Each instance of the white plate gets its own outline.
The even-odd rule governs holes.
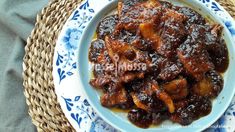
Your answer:
[[[65,24],[58,38],[56,45],[54,54],[53,67],[53,75],[56,95],[63,111],[65,115],[74,128],[79,132],[84,131],[89,131],[93,132],[98,131],[102,132],[107,131],[118,131],[105,122],[95,111],[91,106],[88,100],[87,96],[84,92],[83,86],[79,80],[82,75],[79,75],[78,58],[78,52],[83,49],[79,49],[81,42],[81,38],[86,30],[87,26],[100,11],[105,7],[115,1],[111,0],[84,0],[78,7],[71,15]],[[210,14],[216,16],[223,24],[226,30],[230,32],[231,36],[233,36],[233,42],[235,42],[235,24],[231,16],[217,3],[213,0],[191,0],[191,1],[199,4],[208,10]],[[211,131],[230,131],[235,130],[235,100],[233,100],[227,111],[225,113],[214,125],[206,130]],[[96,25],[93,26],[96,28]],[[215,126],[219,125],[219,127]]]

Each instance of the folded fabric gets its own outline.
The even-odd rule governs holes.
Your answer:
[[[35,127],[32,123],[30,116],[28,114],[28,109],[23,91],[22,66],[24,53],[24,49],[26,42],[27,37],[29,36],[34,26],[36,16],[41,10],[48,2],[47,0],[0,0],[0,75],[0,132],[27,132],[36,131]]]

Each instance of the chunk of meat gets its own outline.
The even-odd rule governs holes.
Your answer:
[[[222,31],[222,26],[218,24],[210,25],[207,24],[203,25],[192,24],[189,28],[189,32],[192,39],[192,42],[197,42],[195,41],[203,42],[206,46],[206,48],[212,48],[212,46],[216,44],[218,40],[219,41],[220,40]]]
[[[120,78],[121,82],[128,83],[136,79],[143,79],[144,77],[144,73],[143,72],[139,72],[135,73],[133,72],[130,72],[126,73],[122,76]]]
[[[160,1],[160,3],[162,7],[163,8],[167,8],[171,9],[173,6],[174,5],[167,1]]]
[[[160,79],[164,81],[170,81],[177,77],[183,70],[183,67],[181,63],[177,61],[178,62],[173,62],[171,61],[167,58],[162,56],[155,52],[151,53],[150,52],[149,56],[151,60],[150,69],[154,72],[156,73],[158,79]]]
[[[120,55],[125,52],[127,51],[134,50],[133,47],[132,47],[125,42],[121,42],[117,40],[115,40],[109,37],[106,37],[105,40],[105,44],[107,48],[109,55],[113,60],[114,58],[114,54]]]
[[[154,53],[149,53],[149,56],[151,60],[151,65],[152,71],[156,72],[160,72],[161,69],[167,64],[168,60],[168,59],[160,55],[156,52],[152,52]]]
[[[125,62],[129,64],[129,61],[126,59],[132,60],[136,58],[137,54],[135,49],[130,45],[125,42],[121,42],[117,40],[112,39],[112,38],[107,36],[105,39],[105,44],[107,48],[108,54],[110,57],[113,63],[119,62],[122,61],[127,61]],[[131,52],[132,52],[133,56],[133,58],[132,58],[127,54]]]
[[[221,38],[222,30],[223,29],[221,25],[217,24],[214,24],[206,33],[205,38],[205,42],[207,50],[211,58],[211,60],[215,66],[215,70],[219,71],[220,72],[225,72],[226,68],[227,70],[229,59],[228,54],[228,50],[226,45],[224,39]]]
[[[194,24],[203,25],[207,22],[206,21],[205,18],[201,17],[203,16],[201,15],[192,9],[188,7],[178,7],[177,10],[178,12],[184,14],[187,18],[187,27],[190,25]]]
[[[137,107],[142,109],[148,112],[156,112],[165,111],[166,109],[166,108],[163,103],[163,102],[157,99],[156,99],[154,95],[149,95],[143,91],[144,92],[137,93],[135,92],[131,93],[131,94],[133,101]]]
[[[186,97],[185,99],[179,100],[174,102],[175,106],[175,107],[177,110],[180,109],[187,107],[189,105],[189,101]]]
[[[133,101],[137,107],[146,111],[149,111],[149,109],[148,105],[147,105],[143,103],[142,103],[138,96],[138,94],[133,93],[131,94]],[[142,94],[139,95],[141,95],[140,99],[142,96]],[[145,98],[148,98],[146,96],[148,95],[146,95]]]
[[[199,82],[194,85],[193,88],[193,92],[198,95],[201,96],[214,97],[218,96],[221,91],[223,87],[223,81],[222,76],[218,73],[216,71],[212,70],[207,73],[205,78]]]
[[[157,8],[160,7],[160,3],[158,1],[154,0],[149,0],[142,3],[139,3],[131,7],[130,8],[125,14],[120,16],[120,20],[119,24],[118,24],[116,29],[123,29],[130,30],[134,30],[138,29],[139,24],[146,22],[150,22],[150,21],[154,23],[158,23],[159,20],[161,15],[161,8]],[[120,7],[124,5],[120,4],[119,3]]]
[[[130,97],[128,95],[126,91],[124,90],[126,89],[121,88],[120,90],[110,93],[105,93],[102,97],[101,95],[100,101],[103,106],[111,108],[112,107],[118,107],[123,109],[127,109],[131,107],[133,104]]]
[[[139,109],[132,109],[132,110],[128,112],[128,118],[131,122],[137,126],[141,127],[142,128],[148,128],[152,123],[152,118],[151,114],[147,113],[145,110]]]
[[[214,66],[212,62],[211,63],[210,58],[207,52],[204,48],[202,44],[200,43],[193,44],[189,42],[192,40],[188,39],[186,42],[179,47],[177,53],[180,60],[189,74],[193,76],[195,79],[199,80],[203,79],[205,73],[214,68]]]
[[[112,35],[111,37],[115,40],[117,40],[121,42],[124,42],[131,45],[131,44],[140,39],[140,37],[137,33],[136,35],[136,32],[132,32],[127,30],[115,30],[115,31]]]
[[[98,40],[92,41],[90,48],[89,55],[89,59],[91,62],[95,62],[95,63],[99,62],[100,63],[109,62],[110,60],[109,56],[107,54],[107,50],[105,44],[106,43],[102,40],[100,39],[96,39]]]
[[[141,23],[139,26],[139,29],[144,39],[151,40],[152,42],[152,48],[162,55],[169,58],[173,56],[176,52],[175,52],[179,45],[183,42],[186,35],[186,32],[183,23],[185,19],[185,17],[181,14],[177,13],[176,11],[170,10],[168,8],[164,14],[161,18],[161,23],[156,28],[155,24],[157,24],[150,21],[150,22]]]
[[[168,21],[179,21],[177,22],[182,23],[186,21],[187,19],[187,18],[184,14],[180,13],[177,12],[177,11],[170,9],[165,9],[165,11],[162,17],[161,16],[161,21],[165,22]]]
[[[135,48],[141,50],[142,51],[146,51],[152,49],[152,45],[151,41],[141,38],[140,39],[136,39],[132,44]]]
[[[206,75],[209,79],[210,78],[211,81],[213,85],[212,84],[213,88],[211,89],[213,89],[213,93],[214,97],[218,96],[219,94],[222,90],[224,85],[224,81],[222,75],[221,75],[217,72],[214,70],[209,71]]]
[[[169,81],[174,79],[183,71],[183,67],[179,64],[175,63],[168,61],[170,62],[168,62],[163,66],[165,67],[162,67],[160,72],[158,78],[165,81]]]
[[[164,102],[167,107],[169,112],[172,113],[176,112],[175,111],[175,109],[173,101],[169,95],[165,92],[159,89],[159,88],[156,84],[152,84],[152,88],[154,92],[155,90],[157,98]]]
[[[211,58],[211,60],[215,66],[215,70],[219,72],[224,73],[227,69],[229,65],[229,56],[227,47],[224,40],[222,39],[216,43],[216,45],[210,47],[214,47],[209,49],[208,48],[208,52]]]
[[[153,45],[152,47],[156,49],[156,51],[161,44],[162,42],[160,34],[159,36],[158,34],[155,30],[154,32],[154,27],[153,23],[149,23],[150,22],[146,23],[141,23],[139,26],[140,31],[144,39],[150,40],[151,41]]]
[[[176,50],[182,42],[184,42],[187,33],[185,29],[184,22],[186,19],[187,18],[183,15],[172,10],[168,9],[164,14],[161,19],[162,25],[164,26],[160,27],[161,38],[162,42],[158,45],[157,49],[158,53],[166,57],[170,58],[176,55]]]
[[[212,93],[212,85],[209,79],[207,78],[205,78],[199,82],[195,85],[194,84],[193,89],[194,93],[198,94],[196,95],[205,96],[210,96]]]
[[[166,83],[162,85],[163,89],[167,91],[167,92],[171,94],[175,94],[180,93],[178,92],[182,90],[181,89],[187,88],[187,80],[183,78],[179,78],[181,79],[176,79],[170,82]]]
[[[186,97],[188,94],[188,87],[187,80],[183,78],[178,78],[180,79],[176,79],[172,81],[162,85],[162,88],[171,96],[173,100],[177,100],[181,99],[186,98]]]
[[[107,50],[109,55],[113,61],[113,62],[117,62],[115,60],[115,55],[119,55],[119,59],[121,59],[122,56],[124,56],[128,59],[132,60],[137,57],[139,56],[137,55],[141,53],[139,52],[140,53],[135,53],[138,52],[134,47],[128,44],[128,43],[113,39],[110,37],[106,37],[105,40],[105,44],[107,48]],[[130,55],[130,54],[134,56],[134,57],[130,59],[128,55]]]
[[[198,96],[192,95],[189,100],[184,105],[183,104],[181,108],[177,109],[177,111],[171,115],[170,119],[174,122],[176,122],[182,125],[188,125],[192,123],[195,120],[199,118],[209,114],[211,111],[212,106],[211,102],[208,98],[200,96]]]
[[[105,37],[105,36],[109,35],[114,31],[115,27],[118,22],[118,16],[116,15],[111,15],[109,16],[108,16],[103,19],[102,20],[99,24],[97,28],[97,37],[100,39],[104,39]]]
[[[124,55],[126,59],[130,60],[130,61],[135,59],[136,57],[137,56],[135,51],[130,49],[128,50],[127,50],[122,54]]]
[[[130,8],[139,3],[142,3],[146,1],[147,0],[124,0],[121,2],[120,0],[118,3],[118,11],[119,17],[120,17],[126,13],[130,10]]]
[[[140,36],[140,35],[135,32],[127,31],[128,30],[124,30],[118,31],[120,30],[114,30],[118,32],[119,33],[116,33],[112,34],[112,38],[121,42],[126,42],[128,44],[133,46],[137,49],[144,51],[148,50],[152,48],[151,46],[152,46],[150,41],[146,40]]]
[[[204,25],[198,25],[194,24],[192,25],[191,25],[189,29],[191,40],[192,43],[200,42],[201,43],[205,43],[205,35],[207,32],[207,28],[209,28],[208,26]]]
[[[106,37],[105,42],[105,44],[107,48],[108,53],[113,62],[117,62],[121,64],[132,64],[130,65],[139,64],[145,64],[145,68],[144,66],[140,68],[146,70],[148,65],[150,64],[150,61],[147,54],[146,53],[134,48],[133,46],[126,43],[127,42],[123,42],[116,40],[115,40],[109,37]],[[128,69],[127,67],[126,69]],[[123,72],[125,72],[124,70]]]
[[[180,93],[170,95],[173,100],[180,100],[187,97],[189,92],[188,88],[186,87],[182,89],[178,92]]]
[[[149,76],[145,76],[145,78],[141,79],[137,79],[129,83],[127,87],[130,94],[132,92],[137,93],[141,93],[141,92],[145,93],[150,96],[154,94],[155,92],[152,90],[151,85],[151,81],[153,81]]]
[[[90,85],[94,87],[94,88],[98,88],[102,89],[103,87],[111,82],[111,78],[108,76],[100,76],[102,77],[98,77],[94,79],[91,79],[90,81]]]
[[[228,57],[228,50],[224,41],[225,40],[221,38],[222,30],[223,29],[221,25],[217,24],[211,25],[198,25],[192,24],[189,30],[190,31],[190,35],[192,38],[192,42],[199,42],[204,44],[206,49],[208,52],[211,59],[211,60],[215,66],[215,70],[219,71],[220,72],[225,72],[226,68],[227,70],[229,60]]]

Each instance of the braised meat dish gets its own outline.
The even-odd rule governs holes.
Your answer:
[[[96,89],[102,90],[103,94],[100,98],[101,105],[108,108],[116,108],[129,110],[128,115],[128,119],[134,124],[142,128],[147,128],[153,124],[159,124],[166,119],[182,125],[189,125],[195,120],[207,115],[211,112],[212,106],[212,99],[216,98],[223,88],[223,79],[222,75],[226,70],[229,64],[227,47],[222,36],[222,26],[208,20],[191,8],[176,6],[169,2],[156,0],[124,0],[118,2],[117,12],[102,19],[99,24],[96,31],[96,38],[91,43],[89,54],[89,60],[94,64],[93,71],[94,76],[90,81],[90,85]]]

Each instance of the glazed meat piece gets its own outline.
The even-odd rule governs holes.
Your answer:
[[[146,1],[147,0],[123,0],[123,2],[119,2],[118,5],[118,12],[119,16],[121,16],[128,12],[130,9],[130,8],[139,3],[142,3]]]
[[[189,32],[193,42],[198,41],[203,42],[206,46],[207,49],[212,49],[213,46],[217,44],[217,43],[221,38],[222,30],[222,26],[218,24],[210,25],[207,24],[203,25],[192,24],[189,28]]]
[[[152,48],[156,50],[158,50],[158,48],[162,45],[162,41],[161,37],[158,32],[157,33],[154,29],[154,23],[150,22],[145,22],[147,23],[141,23],[139,26],[139,28],[140,32],[144,39],[151,41],[152,45]]]
[[[180,13],[184,14],[187,18],[187,23],[186,28],[193,24],[204,25],[206,22],[205,18],[204,18],[198,13],[192,9],[188,7],[178,7],[177,11]]]
[[[132,31],[137,29],[139,25],[140,24],[146,22],[152,22],[156,23],[159,21],[161,14],[161,8],[156,8],[161,6],[159,2],[155,0],[150,0],[140,3],[137,4],[129,8],[128,12],[127,12],[123,15],[120,16],[120,20],[119,24],[118,24],[116,29],[121,29],[132,30]]]
[[[171,9],[173,6],[170,2],[164,1],[159,1],[162,7],[163,8],[167,8]]]
[[[144,77],[144,73],[142,72],[128,72],[126,73],[122,76],[120,78],[121,82],[128,83],[134,80],[139,79],[143,79]]]
[[[170,81],[177,77],[183,70],[183,67],[181,63],[177,61],[178,62],[173,62],[166,58],[160,55],[155,52],[151,53],[150,52],[149,56],[151,60],[151,65],[150,63],[151,69],[151,70],[158,74],[157,77],[157,78],[162,80],[165,81]]]
[[[151,89],[151,83],[148,81],[152,80],[148,77],[150,76],[147,76],[143,79],[137,79],[127,84],[126,89],[127,87],[127,91],[130,93],[133,92],[138,93],[143,92],[149,95],[153,95],[153,91]]]
[[[170,82],[166,83],[161,86],[172,98],[174,100],[178,100],[186,98],[188,94],[188,87],[187,80],[183,78],[178,78],[180,79],[176,79]]]
[[[120,30],[114,30],[119,33],[116,33],[112,34],[112,38],[121,42],[125,42],[129,44],[135,43],[133,42],[137,40],[140,39],[140,36],[135,33],[137,32],[133,32],[126,30],[122,30],[118,31]]]
[[[166,65],[167,59],[163,57],[156,52],[152,52],[154,53],[149,53],[149,56],[151,60],[151,70],[156,73],[156,72],[159,73],[161,69],[161,67],[164,67],[165,63]]]
[[[188,125],[192,123],[195,120],[203,116],[207,115],[211,112],[211,108],[212,106],[211,102],[208,98],[200,96],[196,96],[194,95],[190,97],[186,103],[187,104],[182,105],[182,107],[178,109],[177,110],[174,114],[171,115],[170,119],[174,122],[176,122],[182,125]]]
[[[113,75],[109,73],[109,75],[106,71],[106,74],[101,75],[96,77],[96,78],[90,80],[90,85],[96,88],[100,88],[101,89],[105,87],[107,85],[112,82],[119,83],[128,83],[134,80],[139,79],[143,79],[145,76],[146,75],[142,72],[130,72],[120,73],[120,72],[116,74],[123,74],[119,76],[121,77],[113,77],[116,75]]]
[[[224,73],[228,67],[229,65],[229,61],[228,50],[225,43],[223,39],[222,39],[217,43],[215,43],[217,44],[212,47],[214,48],[208,49],[208,52],[211,58],[211,60],[215,66],[215,70],[219,72]]]
[[[126,89],[120,88],[118,90],[107,93],[105,93],[102,97],[101,95],[100,101],[103,106],[111,108],[114,107],[123,108],[121,109],[126,109],[130,108],[133,104],[133,103],[130,97],[125,90]]]
[[[113,32],[116,25],[118,21],[118,16],[116,15],[111,15],[106,17],[99,23],[99,24],[97,28],[97,37],[101,39],[102,39],[106,38],[104,37],[112,33]]]
[[[153,94],[154,95],[149,95],[143,91],[144,92],[138,92],[140,93],[135,92],[131,93],[131,94],[133,101],[137,107],[144,110],[148,112],[158,112],[167,110],[167,109],[164,104],[163,102],[156,98],[157,97]]]
[[[108,76],[98,76],[100,77],[96,77],[95,79],[90,80],[90,85],[96,88],[100,88],[101,89],[106,85],[110,83],[112,81],[110,77]]]
[[[180,60],[183,64],[187,72],[191,75],[197,80],[199,80],[203,79],[205,73],[214,68],[214,66],[212,62],[211,63],[210,58],[207,51],[205,49],[203,45],[204,44],[199,43],[193,44],[190,42],[192,41],[190,37],[189,37],[184,44],[181,45],[178,49],[177,53]]]
[[[114,63],[115,61],[115,55],[122,55],[124,52],[134,50],[132,46],[127,44],[126,42],[122,42],[117,40],[112,39],[112,38],[107,36],[105,39],[105,44],[108,50],[108,53]],[[118,59],[120,59],[119,57]]]
[[[137,49],[142,51],[146,51],[152,49],[152,45],[151,41],[143,39],[144,38],[139,38],[141,39],[135,39],[137,40],[133,41],[132,45]]]
[[[220,40],[222,32],[222,28],[223,29],[221,25],[217,24],[215,24],[211,26],[206,26],[204,27],[206,31],[205,36],[205,42],[207,43],[205,43],[208,49],[212,49],[214,45],[216,45],[219,40]]]
[[[137,50],[131,45],[126,42],[121,41],[113,39],[110,37],[106,37],[105,40],[105,44],[108,50],[107,50],[109,55],[113,61],[114,63],[115,61],[115,55],[119,55],[118,61],[123,58],[120,57],[125,57],[127,59],[132,60],[137,58],[140,53],[138,50]],[[131,57],[132,56],[134,57]]]
[[[152,123],[152,118],[150,114],[145,111],[141,109],[133,109],[129,112],[128,113],[128,118],[131,122],[137,126],[141,127],[142,128],[148,128]]]
[[[161,37],[162,41],[161,45],[157,48],[157,51],[162,55],[169,58],[175,55],[176,54],[176,50],[182,42],[184,42],[185,39],[187,34],[183,23],[186,21],[186,17],[183,15],[172,10],[167,10],[164,14],[162,18],[161,19],[163,23],[164,21],[164,25],[161,29]]]
[[[153,79],[154,78],[150,78],[146,77],[146,79],[132,82],[133,83],[128,86],[130,86],[129,91],[133,91],[131,95],[136,106],[147,111],[154,111],[153,108],[157,107],[162,106],[162,103],[159,102],[163,102],[168,109],[168,110],[170,113],[174,112],[174,105],[172,100],[170,96],[164,91],[159,88],[159,87]],[[148,99],[147,99],[148,97],[155,101],[156,104],[151,104]],[[165,110],[165,107],[162,107],[162,109],[154,110],[156,111],[160,111]],[[156,98],[155,100],[153,96],[153,94]],[[158,104],[159,106],[155,105]],[[148,104],[149,102],[150,104]],[[157,101],[158,100],[160,101]]]
[[[206,42],[205,38],[206,40],[205,34],[207,34],[207,30],[210,30],[207,28],[210,28],[208,24],[208,26],[206,25],[198,25],[194,24],[192,25],[191,25],[189,29],[191,40],[192,44],[193,43],[199,42],[204,44],[205,46],[205,40]]]
[[[195,24],[191,26],[189,31],[192,38],[193,43],[194,42],[198,41],[204,44],[214,65],[215,65],[215,69],[220,72],[225,72],[226,68],[227,70],[229,60],[228,57],[228,50],[225,43],[223,39],[221,39],[222,29],[222,27],[221,26],[217,24],[211,25],[195,25]]]
[[[166,9],[163,15],[160,19],[161,19],[161,22],[157,27],[154,25],[158,23],[154,22],[156,23],[150,21],[150,22],[141,23],[139,26],[140,32],[144,39],[151,40],[153,45],[152,48],[162,55],[169,58],[175,55],[176,52],[175,52],[178,47],[184,40],[187,34],[183,24],[186,19],[186,18],[184,15],[180,14],[175,11],[168,9]]]
[[[146,52],[141,51],[137,49],[133,46],[125,42],[122,42],[118,40],[115,40],[109,37],[106,37],[105,39],[107,50],[109,55],[112,60],[112,62],[117,62],[121,64],[130,64],[134,65],[135,64],[137,65],[144,62],[145,66],[144,65],[140,68],[136,68],[138,69],[142,69],[147,70],[150,64],[150,60],[147,55]],[[122,72],[126,72],[128,68],[125,68],[127,69]],[[137,69],[135,68],[130,68],[133,69]]]
[[[194,85],[193,88],[193,92],[198,95],[201,96],[213,97],[217,97],[221,91],[223,87],[223,81],[222,76],[218,73],[216,71],[212,70],[207,73],[206,74],[205,78],[199,82]]]
[[[109,56],[105,55],[106,50],[105,43],[103,40],[99,39],[95,40],[91,43],[89,54],[89,60],[92,62],[99,62],[99,63],[103,61],[104,62],[109,61]]]
[[[206,32],[205,39],[207,50],[211,58],[211,60],[214,64],[215,65],[215,69],[220,72],[225,72],[228,66],[229,59],[228,54],[228,50],[225,43],[224,39],[221,39],[222,29],[222,27],[221,26],[216,24],[217,25],[214,25]]]
[[[170,113],[174,113],[175,112],[175,108],[172,98],[164,91],[160,89],[158,85],[154,84],[152,84],[152,86],[151,86],[153,91],[155,92],[158,99],[164,102],[168,109],[168,110]]]
[[[150,42],[147,40],[143,39],[140,35],[135,32],[137,31],[132,32],[127,30],[123,30],[119,31],[120,30],[114,30],[118,32],[118,33],[111,34],[113,35],[111,36],[112,38],[121,42],[124,42],[128,43],[128,44],[133,46],[137,49],[144,51],[151,49],[151,42]]]
[[[163,66],[165,67],[162,67],[160,72],[158,76],[158,78],[164,81],[170,81],[174,79],[183,71],[183,66],[182,68],[181,64],[175,63],[169,61]]]

